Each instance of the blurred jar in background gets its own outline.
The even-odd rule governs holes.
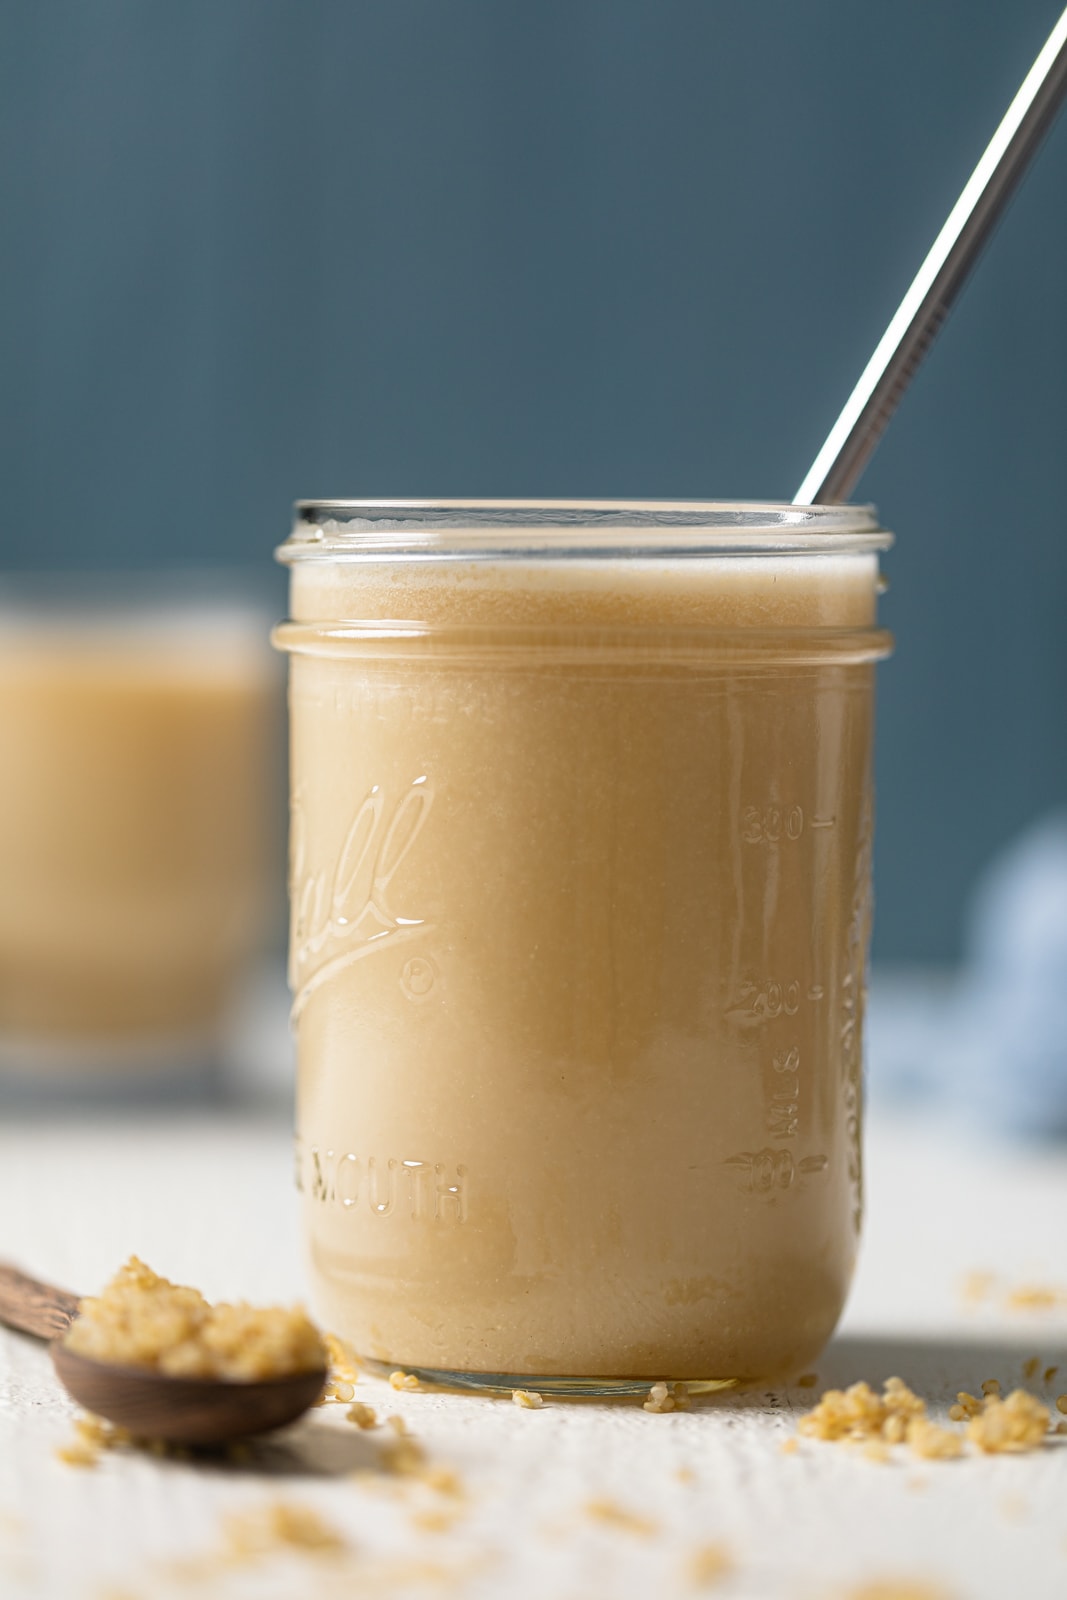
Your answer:
[[[278,909],[275,884],[281,684],[266,641],[266,608],[228,597],[225,583],[162,575],[146,580],[31,579],[0,583],[0,1067],[6,1077],[130,1078],[202,1069],[216,1057],[234,987],[275,930]]]

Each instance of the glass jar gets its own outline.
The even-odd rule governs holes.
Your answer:
[[[275,804],[282,709],[280,673],[264,637],[268,609],[250,596],[248,574],[155,573],[31,574],[0,580],[0,1089],[5,1097],[119,1096],[203,1087],[219,1066],[235,996],[280,920],[272,895],[272,859],[280,841],[280,805]]]
[[[808,1365],[831,1335],[849,1286],[861,1214],[861,1035],[870,919],[872,667],[891,642],[875,625],[879,554],[890,542],[869,508],[709,503],[334,501],[302,504],[280,558],[291,566],[292,618],[274,636],[289,656],[292,748],[291,973],[299,1046],[298,1171],[316,1301],[325,1321],[371,1362],[470,1387],[580,1393],[637,1392],[656,1379],[707,1385],[786,1374]]]

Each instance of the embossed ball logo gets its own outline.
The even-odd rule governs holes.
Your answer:
[[[341,840],[336,860],[321,867],[312,866],[314,830],[309,828],[303,791],[297,791],[293,801],[291,888],[293,913],[290,977],[295,996],[292,1014],[297,1017],[314,992],[337,973],[385,948],[426,936],[433,928],[427,919],[396,912],[391,897],[392,882],[422,832],[433,803],[433,787],[427,775],[420,775],[397,799],[375,784],[363,798]],[[400,969],[400,988],[410,999],[424,999],[434,987],[439,972],[431,957],[421,954],[407,957]]]

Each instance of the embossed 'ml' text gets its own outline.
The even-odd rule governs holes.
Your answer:
[[[336,972],[387,943],[394,944],[430,929],[426,919],[396,914],[390,902],[390,885],[425,825],[433,803],[433,786],[424,774],[416,778],[398,800],[389,798],[380,785],[374,785],[359,805],[344,836],[335,862],[325,868],[310,868],[303,791],[295,792],[292,811],[291,875],[292,929],[290,980],[295,995],[293,1013],[297,1016],[314,990]],[[432,981],[432,966],[415,973],[407,990],[413,997],[425,993]]]
[[[436,1222],[462,1222],[467,1220],[468,1205],[467,1167],[461,1163],[450,1167],[444,1163],[376,1156],[364,1157],[315,1145],[305,1145],[298,1140],[296,1146],[296,1189],[320,1203],[385,1219],[395,1215]]]

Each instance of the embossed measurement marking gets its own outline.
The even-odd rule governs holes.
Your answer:
[[[750,805],[743,808],[740,819],[742,841],[751,844],[777,844],[783,841],[794,841],[800,838],[804,828],[804,812],[800,805],[781,806],[772,804],[765,806]]]
[[[737,991],[737,1001],[725,1010],[726,1018],[762,1021],[772,1021],[781,1016],[793,1016],[797,1014],[803,999],[800,982],[796,979],[781,981],[771,978],[744,980]]]
[[[796,1160],[790,1151],[766,1148],[755,1152],[745,1151],[727,1159],[724,1164],[736,1171],[743,1189],[759,1193],[767,1193],[774,1189],[789,1189],[798,1181],[824,1171],[829,1164],[827,1155],[817,1155]]]
[[[783,1140],[795,1137],[799,1130],[800,1064],[800,1050],[797,1045],[787,1049],[776,1051],[772,1059],[773,1070],[778,1076],[778,1081],[772,1090],[767,1113],[767,1128],[773,1137]]]
[[[468,1212],[468,1169],[461,1163],[450,1169],[445,1163],[387,1157],[362,1157],[353,1152],[341,1152],[315,1145],[306,1145],[298,1138],[295,1143],[296,1189],[314,1201],[381,1218],[406,1214],[413,1220],[465,1222]]]
[[[802,1098],[801,1045],[791,1019],[796,1018],[805,1003],[819,1005],[827,996],[823,984],[767,975],[746,975],[724,1013],[727,1019],[748,1027],[770,1027],[769,1058],[764,1055],[761,1069],[764,1130],[779,1147],[741,1153],[726,1162],[742,1175],[743,1186],[761,1193],[790,1188],[798,1178],[822,1171],[828,1164],[827,1156],[809,1156],[799,1159],[781,1146],[800,1135]],[[768,867],[779,849],[801,840],[806,829],[833,829],[836,825],[836,816],[807,815],[801,805],[774,802],[745,805],[739,816],[740,840],[746,845],[766,848]]]

